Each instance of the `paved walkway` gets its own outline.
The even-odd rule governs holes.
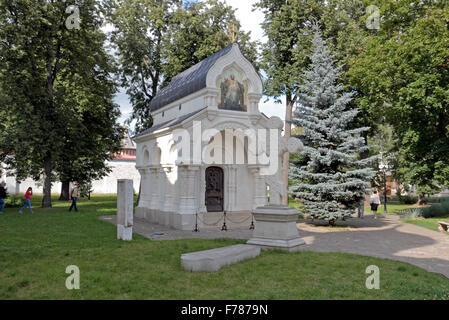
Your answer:
[[[437,232],[399,221],[397,216],[380,217],[375,220],[371,215],[367,215],[364,219],[350,218],[345,221],[338,221],[335,228],[324,227],[325,223],[320,221],[298,220],[299,235],[306,241],[306,245],[301,250],[328,252],[344,252],[391,259],[405,262],[415,265],[428,271],[442,274],[449,279],[449,235]],[[221,238],[250,239],[253,231],[246,229],[224,231],[203,229],[198,232],[174,230],[168,227],[150,223],[134,217],[134,232],[153,240],[168,240],[190,238]],[[104,216],[99,218],[115,224],[115,216]]]

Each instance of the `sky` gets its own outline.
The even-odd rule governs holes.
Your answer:
[[[236,9],[236,17],[240,22],[243,30],[247,32],[251,32],[251,36],[252,40],[258,40],[261,42],[265,42],[265,38],[263,34],[263,31],[260,25],[264,18],[263,13],[259,10],[252,12],[252,6],[258,0],[226,0],[226,3]],[[285,118],[285,100],[283,100],[282,104],[276,103],[271,98],[266,103],[267,97],[263,97],[259,104],[259,110],[269,117],[273,116],[277,116],[284,120]],[[132,108],[124,89],[115,97],[115,102],[120,105],[122,115],[119,122],[124,122],[129,116],[132,110]]]

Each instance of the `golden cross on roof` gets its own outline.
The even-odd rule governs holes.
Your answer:
[[[236,40],[237,36],[237,31],[238,31],[234,23],[233,25],[232,23],[231,28],[231,40],[233,44]]]

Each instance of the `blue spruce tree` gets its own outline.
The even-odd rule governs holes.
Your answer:
[[[298,161],[294,161],[294,165],[290,168],[290,179],[294,182],[289,191],[294,197],[304,203],[305,214],[315,219],[328,220],[330,224],[334,226],[336,220],[352,215],[369,187],[371,179],[375,176],[375,171],[370,167],[377,157],[361,159],[359,154],[366,152],[369,148],[361,134],[370,129],[366,127],[354,129],[350,127],[351,121],[356,117],[358,110],[347,106],[353,98],[353,93],[343,92],[343,86],[336,82],[341,74],[341,67],[334,67],[334,59],[317,29],[313,41],[314,51],[311,70],[305,73],[306,79],[304,84],[301,88],[300,104],[294,111],[292,123],[302,129],[303,133],[301,137],[305,146]]]

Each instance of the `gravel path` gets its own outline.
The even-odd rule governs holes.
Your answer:
[[[337,227],[333,228],[326,227],[324,223],[319,221],[299,220],[298,225],[300,236],[307,242],[301,249],[310,251],[333,252],[344,252],[391,259],[406,262],[417,266],[431,272],[443,274],[449,279],[449,235],[437,232],[413,225],[401,222],[397,216],[380,217],[376,220],[370,215],[366,215],[364,219],[352,218],[337,222]],[[176,230],[165,226],[149,223],[141,219],[134,218],[134,232],[153,240],[169,240],[189,238],[202,238],[206,239],[221,238],[248,239],[252,236],[252,230],[244,229],[223,231],[202,229],[198,232]],[[103,216],[99,218],[115,224],[115,216]]]

